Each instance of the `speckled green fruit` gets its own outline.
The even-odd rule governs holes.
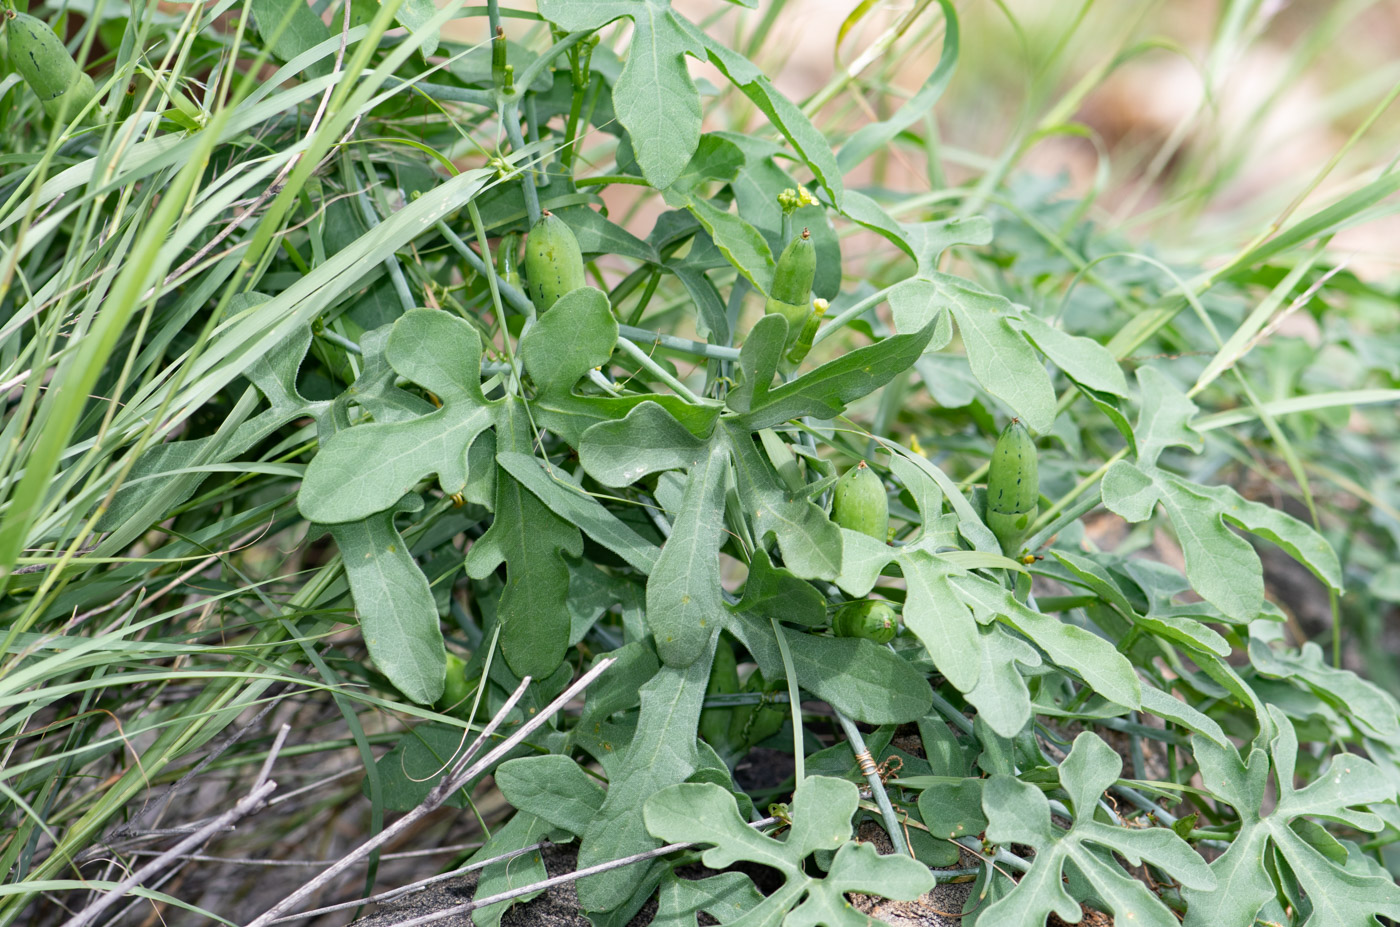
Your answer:
[[[888,500],[884,485],[880,478],[863,461],[848,471],[837,481],[833,494],[832,519],[838,526],[865,534],[883,543],[888,542]]]
[[[833,632],[836,636],[863,638],[878,644],[888,643],[896,636],[898,628],[896,614],[889,604],[880,600],[870,599],[846,604],[838,609],[832,621]]]
[[[538,312],[544,313],[562,296],[585,285],[584,265],[580,246],[572,230],[563,220],[546,210],[530,231],[526,245],[525,268],[529,294]]]
[[[994,448],[989,465],[987,493],[987,522],[1007,555],[1016,552],[1038,512],[1039,491],[1037,453],[1033,440],[1027,428],[1017,419],[1013,419],[1002,432]]]
[[[8,57],[30,88],[38,96],[50,118],[73,119],[92,99],[96,91],[92,78],[81,71],[62,41],[44,21],[25,13],[17,13],[5,21]]]

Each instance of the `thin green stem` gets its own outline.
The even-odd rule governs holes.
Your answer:
[[[494,263],[490,258],[490,253],[485,230],[475,199],[467,204],[479,245],[485,258],[485,274],[492,299],[493,306],[501,332],[501,338],[504,343],[513,381],[509,385],[510,391],[518,391],[519,385],[520,373],[510,334],[506,326],[501,297],[501,281],[496,274]]]
[[[483,276],[488,275],[487,263],[442,221],[438,221],[434,226],[448,243],[468,264],[475,272]],[[522,290],[501,279],[493,271],[496,281],[496,289],[505,302],[522,315],[533,316],[535,312],[534,305]]]
[[[819,343],[870,309],[884,301],[894,287],[890,286],[882,289],[860,301],[837,315],[817,332],[813,340],[813,346]]]
[[[502,122],[513,150],[519,152],[524,150],[525,144],[519,125],[520,118],[518,101],[513,99],[503,105],[501,113]],[[523,168],[525,172],[521,179],[527,216],[532,227],[539,221],[541,214],[537,190],[535,185],[533,168]]]
[[[644,178],[627,175],[598,175],[592,177],[580,178],[575,181],[575,185],[580,188],[618,184],[626,184],[642,186],[651,186]]]
[[[858,764],[870,787],[875,801],[881,812],[887,831],[897,853],[912,856],[903,834],[903,829],[889,799],[879,772],[858,728],[853,721],[837,710],[836,718],[849,742]]]
[[[705,404],[703,400],[688,389],[685,385],[629,339],[620,336],[616,346],[655,377],[689,402],[699,405]]]
[[[716,359],[734,361],[739,359],[740,353],[739,349],[710,344],[705,342],[663,334],[629,325],[619,325],[619,334],[638,343],[651,344],[660,348]]]
[[[557,42],[537,58],[529,63],[525,68],[515,75],[515,89],[507,102],[515,103],[527,92],[533,81],[561,55],[592,34],[592,29],[571,33]]]

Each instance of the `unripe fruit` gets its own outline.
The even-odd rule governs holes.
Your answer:
[[[834,634],[839,637],[852,637],[868,639],[877,644],[886,644],[897,635],[897,621],[895,612],[889,604],[880,600],[871,599],[846,604],[840,607],[833,618],[832,627]]]
[[[797,367],[805,358],[812,348],[821,321],[829,309],[829,304],[827,300],[818,298],[812,301],[812,309],[803,325],[798,338],[786,356],[786,362],[785,369],[789,372]]]
[[[525,266],[529,294],[538,312],[544,313],[563,295],[586,284],[582,254],[578,241],[568,224],[546,210],[529,233],[526,247]]]
[[[815,274],[815,248],[809,229],[805,228],[789,242],[778,259],[769,296],[784,302],[807,306],[810,300],[811,289]]]
[[[44,21],[24,13],[16,13],[6,21],[8,55],[28,86],[38,96],[50,118],[73,119],[91,100],[96,93],[93,79],[81,71],[62,41]]]
[[[888,500],[884,485],[880,478],[863,461],[848,471],[837,482],[833,494],[832,519],[838,526],[865,534],[883,543],[888,542]]]
[[[1039,494],[1037,452],[1029,431],[1018,419],[1013,419],[1002,432],[993,451],[989,467],[987,494],[987,522],[1008,556],[1016,551],[1038,513]]]
[[[789,350],[796,344],[811,313],[811,289],[815,274],[815,248],[808,229],[804,228],[800,235],[794,237],[784,249],[777,262],[772,283],[765,304],[765,313],[782,314],[788,323],[788,334],[784,350]]]
[[[454,654],[448,652],[446,673],[443,693],[435,706],[440,710],[449,713],[464,720],[471,720],[468,716],[472,708],[471,697],[475,687],[468,682],[465,673],[468,665]]]

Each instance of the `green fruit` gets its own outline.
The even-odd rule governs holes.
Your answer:
[[[525,266],[529,294],[538,312],[544,313],[563,295],[586,285],[582,253],[577,239],[567,223],[546,210],[530,231],[526,247]]]
[[[805,228],[789,242],[778,259],[769,295],[782,302],[806,306],[811,300],[811,289],[815,274],[815,249],[809,229]]]
[[[1010,555],[1016,551],[1038,512],[1039,491],[1037,454],[1034,442],[1027,428],[1017,419],[1013,419],[1002,432],[993,451],[989,467],[987,494],[987,523],[1000,542],[1004,553]]]
[[[733,648],[725,634],[719,640],[705,695],[735,694],[741,689],[737,663]],[[734,708],[705,708],[701,713],[699,724],[699,734],[718,751],[724,748],[735,712]]]
[[[89,103],[96,93],[93,79],[81,71],[62,41],[44,21],[25,13],[16,13],[5,23],[8,39],[8,55],[28,86],[39,98],[49,116],[56,119],[61,116],[71,120]]]
[[[448,653],[446,674],[443,693],[435,706],[441,711],[451,714],[464,720],[471,720],[468,716],[472,708],[471,699],[475,687],[467,681],[465,672],[467,667],[465,662],[453,654]]]
[[[883,543],[888,542],[888,499],[884,485],[880,478],[863,461],[848,471],[837,482],[834,491],[832,507],[832,519],[838,526],[865,534]]]
[[[812,312],[811,301],[811,288],[815,273],[815,248],[808,229],[804,228],[784,249],[777,262],[772,283],[765,304],[765,314],[782,314],[788,323],[788,335],[785,348],[789,350],[796,344]]]
[[[833,618],[832,627],[834,634],[839,637],[851,637],[868,639],[877,644],[886,644],[897,635],[897,619],[893,608],[884,601],[872,599],[848,603],[840,607]]]
[[[788,373],[797,367],[805,358],[812,348],[821,321],[829,309],[828,300],[817,298],[812,303],[813,308],[802,328],[798,338],[786,356],[784,368]]]

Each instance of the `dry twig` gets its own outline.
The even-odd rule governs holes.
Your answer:
[[[584,690],[615,661],[606,657],[597,665],[479,761],[467,766],[475,755],[494,733],[522,696],[532,680],[527,676],[462,756],[417,807],[371,838],[294,892],[275,904],[250,923],[246,927],[267,927],[290,907],[317,891],[369,853],[398,836],[420,819],[443,804],[449,796],[464,784],[487,770]]]
[[[173,862],[186,862],[191,851],[204,843],[216,833],[264,807],[267,796],[277,788],[277,783],[269,778],[271,767],[290,731],[290,726],[283,724],[251,791],[236,803],[234,807],[213,819],[198,830],[138,869],[103,895],[99,899],[65,922],[64,927],[84,927],[95,922],[97,917],[126,897],[129,890],[142,883]]]

